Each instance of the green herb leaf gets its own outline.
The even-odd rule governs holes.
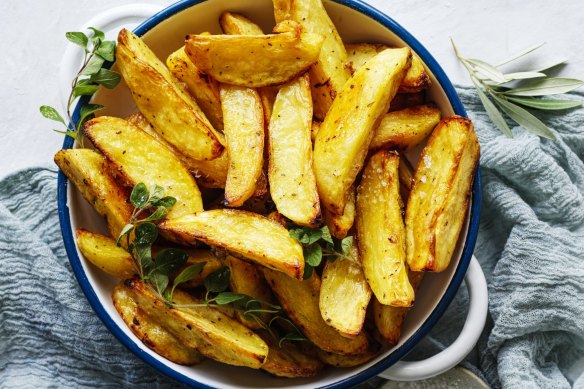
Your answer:
[[[158,235],[157,228],[153,223],[145,222],[147,223],[140,223],[135,229],[135,236],[134,243],[137,245],[149,245],[153,243],[156,239]]]
[[[45,118],[59,122],[66,126],[66,124],[64,120],[60,114],[58,113],[56,109],[50,106],[44,105],[40,107],[40,112]]]
[[[130,201],[132,205],[136,208],[141,209],[147,204],[149,196],[148,189],[144,183],[140,182],[141,183],[136,184],[133,189],[130,196]]]
[[[516,73],[512,73],[504,74],[504,76],[508,82],[516,80],[520,80],[538,78],[547,77],[544,73],[536,72],[514,72]]]
[[[307,280],[308,279],[312,276],[314,269],[313,267],[305,265],[303,275],[303,280]]]
[[[513,138],[513,133],[509,128],[505,119],[501,113],[494,104],[485,94],[482,90],[480,86],[472,79],[474,85],[478,95],[485,109],[487,114],[495,126],[504,134],[509,138]]]
[[[154,273],[150,274],[149,279],[153,284],[158,292],[158,293],[162,295],[169,283],[169,279],[167,275],[161,273],[153,272]]]
[[[219,293],[224,291],[228,288],[229,284],[230,275],[230,271],[228,267],[223,267],[209,274],[205,280],[204,284],[207,291],[215,293]]]
[[[492,95],[497,103],[506,114],[512,119],[527,130],[535,134],[552,140],[557,139],[554,134],[546,125],[533,115],[524,109],[496,95]]]
[[[281,349],[283,342],[288,341],[306,341],[307,339],[306,337],[299,333],[295,332],[291,333],[288,333],[283,336],[280,340],[278,345]]]
[[[313,267],[319,266],[322,260],[322,249],[320,245],[314,243],[304,248],[304,255],[305,263]]]
[[[78,85],[74,87],[73,93],[74,97],[84,96],[88,95],[92,95],[98,90],[99,86],[97,85]]]
[[[533,81],[525,84],[520,87],[504,92],[505,95],[518,96],[541,96],[565,93],[576,89],[584,85],[584,81],[568,78],[546,78],[548,79]]]
[[[75,139],[77,138],[77,133],[73,131],[67,130],[68,131],[54,130],[52,131],[69,136]]]
[[[329,229],[326,225],[321,228],[321,239],[326,242],[334,245],[334,242]]]
[[[77,126],[78,130],[88,118],[96,112],[101,110],[105,108],[103,105],[93,104],[85,104],[87,105],[83,105],[80,109],[80,118],[78,122]]]
[[[200,274],[206,263],[207,262],[200,262],[195,264],[194,264],[187,267],[180,273],[176,276],[173,282],[174,287],[182,283],[187,282],[195,278]]]
[[[154,206],[160,206],[169,209],[173,206],[174,206],[177,200],[174,197],[170,196],[166,196],[153,203]]]
[[[159,201],[164,194],[164,188],[158,185],[152,185],[150,189],[150,197],[149,201],[153,204],[154,204]]]
[[[494,66],[499,67],[500,67],[511,62],[516,60],[536,50],[543,46],[546,43],[541,43],[532,46],[504,60],[496,65]]]
[[[294,229],[290,229],[289,232],[290,237],[291,237],[299,242],[304,234],[304,230],[301,228],[298,228]]]
[[[105,60],[111,62],[115,61],[114,60],[114,56],[115,50],[116,45],[114,41],[102,41],[95,53],[100,57]]]
[[[120,247],[121,245],[121,240],[124,236],[128,234],[134,229],[134,225],[132,224],[126,224],[122,229],[118,237],[117,242],[117,246]]]
[[[88,37],[82,32],[67,32],[65,35],[67,39],[71,42],[84,48],[86,48],[88,43]]]
[[[92,39],[91,37],[92,41],[93,44],[98,46],[101,42],[105,40],[105,34],[100,30],[94,27],[89,27],[89,29],[93,32]]]
[[[180,268],[184,266],[189,256],[182,250],[174,248],[166,248],[168,249],[161,250],[156,256],[154,260],[154,270],[165,275],[169,276],[177,272]]]
[[[582,106],[583,102],[575,100],[549,99],[538,99],[527,97],[516,97],[508,96],[507,100],[517,103],[524,106],[541,110],[560,110],[576,108]]]
[[[466,59],[466,61],[472,65],[475,70],[485,77],[497,83],[505,83],[507,80],[502,72],[501,72],[493,66],[481,60],[475,59]]]
[[[348,236],[341,240],[341,246],[342,252],[344,256],[348,256],[351,251],[353,244],[353,236]]]
[[[98,56],[93,55],[86,66],[83,69],[80,74],[81,75],[89,75],[89,76],[97,74],[101,69],[104,63],[104,59]]]
[[[151,245],[135,245],[134,248],[139,261],[141,267],[144,274],[148,274],[152,271],[154,263],[152,260]]]
[[[142,220],[145,221],[156,221],[164,218],[168,214],[168,210],[166,207],[160,206],[149,216],[146,218]]]
[[[107,69],[101,68],[98,72],[90,77],[90,81],[97,83],[109,89],[113,89],[118,84],[121,79],[121,75],[113,71]]]
[[[248,296],[242,294],[230,292],[222,292],[217,295],[214,299],[215,302],[219,305],[223,305],[242,300],[243,299],[248,298]]]

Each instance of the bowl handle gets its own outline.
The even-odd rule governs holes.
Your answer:
[[[153,4],[141,4],[139,3],[120,6],[109,9],[96,15],[81,26],[79,31],[85,31],[90,27],[94,27],[103,31],[106,35],[106,39],[112,40],[116,39],[118,30],[124,27],[132,29],[149,17],[162,10],[165,6]],[[82,53],[82,49],[70,42],[66,48],[65,53],[60,63],[59,82],[59,91],[61,104],[64,111],[66,111],[66,107],[71,89],[71,82],[74,76],[78,71],[83,59]]]
[[[459,336],[450,346],[439,353],[427,359],[420,361],[399,361],[378,376],[395,381],[413,381],[425,379],[438,375],[450,369],[463,360],[473,348],[481,335],[486,319],[488,307],[488,291],[485,276],[477,260],[473,255],[465,277],[466,285],[469,292],[469,309],[464,326]]]

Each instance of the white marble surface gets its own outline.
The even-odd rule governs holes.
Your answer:
[[[54,0],[50,1],[28,0],[13,1],[0,0],[0,51],[3,55],[0,61],[0,100],[2,107],[0,118],[0,177],[18,169],[41,164],[51,163],[53,154],[58,150],[62,142],[62,136],[52,132],[53,124],[41,117],[37,109],[42,103],[60,107],[58,88],[59,63],[66,47],[65,32],[76,30],[95,14],[112,7],[135,2],[131,0]],[[457,0],[439,1],[417,0],[365,0],[392,17],[406,28],[426,46],[456,83],[468,83],[468,79],[452,53],[449,37],[454,39],[462,52],[468,55],[495,62],[534,43],[548,42],[542,53],[547,60],[567,56],[571,61],[563,73],[584,78],[584,51],[580,48],[584,10],[580,0],[565,0],[554,2],[543,0]],[[143,3],[168,5],[173,1],[166,0],[137,0]]]

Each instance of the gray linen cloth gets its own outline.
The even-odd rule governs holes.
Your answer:
[[[504,138],[490,123],[474,91],[459,87],[459,93],[477,130],[482,148],[481,164],[483,176],[484,196],[479,238],[475,252],[487,276],[490,294],[489,321],[479,345],[463,363],[495,387],[516,388],[584,388],[581,360],[584,354],[584,110],[574,110],[560,116],[549,115],[544,119],[558,134],[558,142],[543,140],[518,128],[514,129],[515,139]],[[97,388],[139,387],[170,388],[180,385],[158,373],[128,351],[111,335],[92,311],[74,277],[63,246],[57,215],[56,196],[56,168],[38,167],[16,173],[0,181],[0,388],[86,387]],[[466,313],[467,297],[465,288],[461,288],[454,302],[430,335],[411,353],[415,358],[431,355],[449,344],[460,330]],[[378,387],[384,380],[374,378],[361,387]],[[582,95],[570,95],[581,100]]]

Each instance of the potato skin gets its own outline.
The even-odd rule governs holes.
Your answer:
[[[396,152],[381,151],[371,157],[363,172],[361,182],[357,190],[357,212],[356,225],[359,254],[363,267],[363,271],[372,290],[378,300],[385,305],[409,307],[414,299],[414,291],[408,280],[405,247],[405,231],[402,216],[402,204],[399,192],[399,182],[398,173],[399,157]]]
[[[448,267],[467,213],[475,170],[478,163],[480,152],[478,140],[472,123],[469,119],[458,116],[451,116],[442,120],[434,130],[420,157],[415,173],[413,186],[408,202],[406,213],[406,236],[408,265],[412,271],[443,271]]]
[[[189,35],[186,44],[186,51],[190,59],[197,67],[217,80],[223,83],[254,88],[280,84],[290,81],[305,71],[317,60],[324,39],[321,35],[303,32],[297,24],[293,31],[288,31],[277,34],[261,35],[213,35],[209,36],[195,35]]]
[[[273,0],[276,23],[286,20],[293,20],[301,24],[306,31],[324,36],[325,39],[317,61],[310,67],[310,79],[314,108],[314,114],[319,120],[323,120],[331,106],[333,101],[351,75],[345,64],[347,60],[347,53],[340,36],[325,9],[321,0]]]
[[[112,236],[117,237],[125,225],[130,220],[133,210],[129,202],[127,192],[116,181],[111,173],[109,166],[105,157],[90,149],[62,149],[55,154],[54,161],[87,201],[91,204],[98,213],[106,218],[108,230]]]
[[[314,147],[314,167],[320,198],[326,208],[337,215],[342,213],[348,198],[348,192],[364,163],[371,140],[382,116],[388,109],[389,105],[411,62],[411,52],[409,48],[388,49],[378,54],[354,74],[334,101],[324,120],[316,137]]]
[[[146,133],[122,119],[105,116],[100,116],[85,123],[84,132],[94,145],[116,168],[118,173],[131,188],[141,181],[149,188],[153,185],[161,185],[165,190],[165,195],[176,197],[177,202],[169,211],[167,218],[172,218],[187,214],[196,213],[203,210],[201,195],[195,180],[178,158],[167,148]]]
[[[342,214],[338,215],[328,211],[325,207],[324,212],[324,220],[330,231],[333,236],[339,239],[345,238],[352,227],[355,219],[355,191],[352,187],[349,192],[349,197]]]
[[[268,132],[269,158],[269,167],[268,174],[271,196],[279,212],[297,224],[307,226],[317,226],[320,222],[320,205],[313,168],[312,143],[310,137],[312,121],[312,105],[308,75],[306,74],[280,88],[274,104]]]
[[[219,209],[201,212],[197,215],[187,215],[177,219],[167,221],[159,225],[160,229],[178,241],[188,245],[200,240],[210,245],[222,247],[253,261],[258,264],[284,273],[289,277],[301,279],[304,271],[304,259],[301,245],[295,240],[289,236],[288,230],[272,220],[254,213],[244,211],[228,209]]]
[[[320,280],[316,272],[307,280],[295,280],[279,272],[264,268],[264,275],[285,312],[306,337],[318,347],[326,351],[347,355],[361,354],[369,350],[369,339],[365,333],[361,333],[355,337],[350,339],[342,336],[325,322],[321,315],[319,308]]]
[[[118,44],[116,50],[116,63],[125,81],[132,93],[133,98],[137,106],[154,128],[165,140],[190,158],[197,160],[209,160],[219,157],[224,151],[222,135],[215,130],[202,111],[191,97],[178,85],[168,69],[145,44],[141,39],[126,29],[122,29],[118,36]]]
[[[194,365],[203,361],[204,357],[194,349],[185,346],[175,337],[170,333],[160,324],[154,320],[141,309],[136,302],[130,295],[122,283],[115,287],[112,297],[114,306],[130,330],[148,347],[160,355],[169,360],[178,364],[185,365]]]

